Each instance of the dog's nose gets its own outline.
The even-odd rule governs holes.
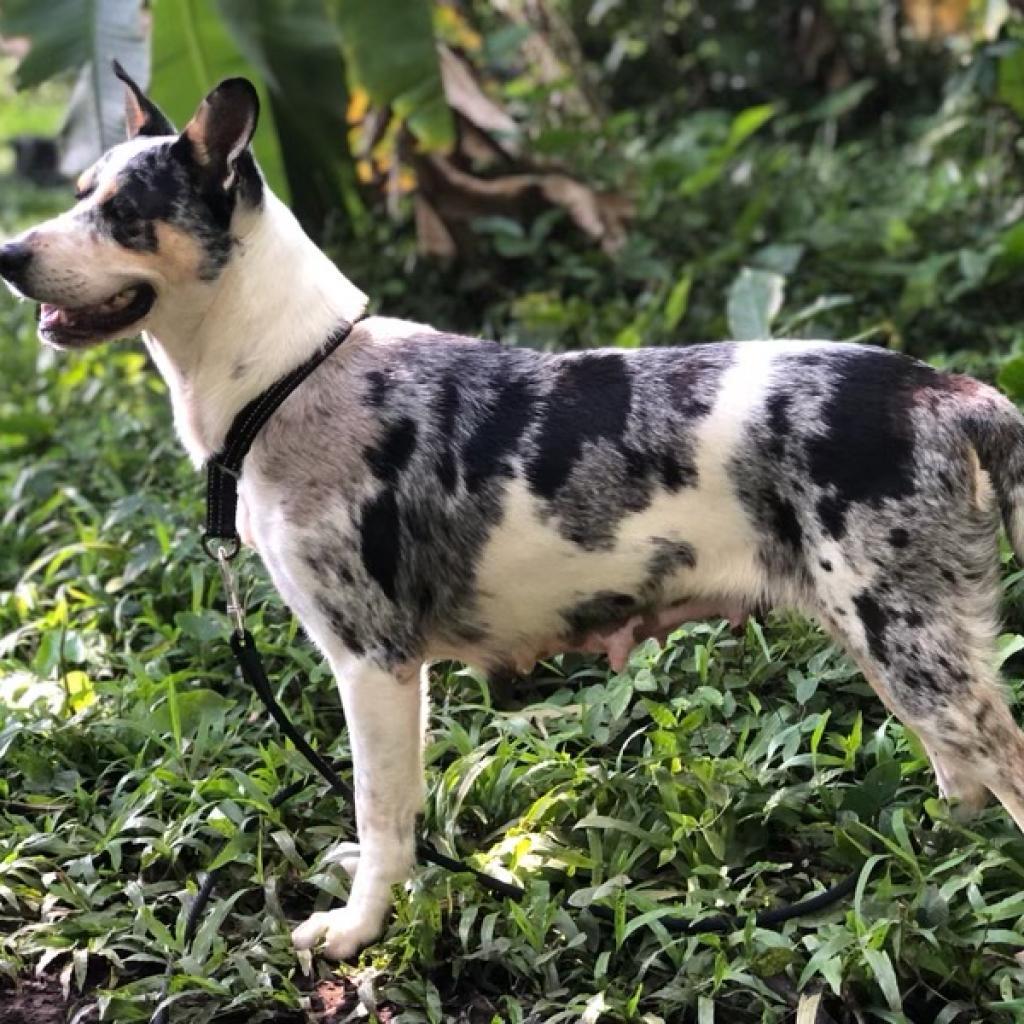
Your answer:
[[[16,284],[22,279],[25,272],[32,259],[32,249],[26,244],[19,242],[11,242],[0,247],[0,276]]]

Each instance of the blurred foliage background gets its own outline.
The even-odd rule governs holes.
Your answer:
[[[636,652],[625,674],[583,657],[551,660],[511,689],[453,665],[436,670],[426,829],[448,847],[529,886],[525,907],[496,902],[464,878],[421,869],[382,943],[339,970],[293,954],[287,926],[348,890],[325,852],[352,831],[351,813],[314,785],[280,811],[267,802],[302,767],[238,682],[222,649],[219,587],[199,555],[200,485],[174,441],[163,387],[137,348],[121,345],[59,358],[38,348],[30,309],[1,298],[0,319],[0,1022],[145,1021],[156,1006],[168,956],[177,964],[169,995],[173,1021],[641,1022],[849,1024],[1008,1024],[1024,1019],[1024,842],[999,809],[966,826],[950,819],[916,739],[886,714],[850,664],[809,624],[780,615],[733,637],[720,622],[691,626]],[[4,0],[0,8],[0,231],[10,234],[69,205],[68,178],[120,136],[121,89],[106,68],[116,54],[180,125],[221,76],[246,73],[260,88],[264,113],[256,148],[267,178],[379,310],[517,344],[554,348],[683,344],[728,336],[856,338],[978,374],[1024,400],[1024,205],[1020,185],[1024,97],[1024,5],[1004,0],[159,0]],[[256,629],[285,703],[322,747],[344,758],[348,749],[332,684],[251,558],[246,564]],[[858,869],[856,898],[826,914],[772,931],[754,927],[750,912],[802,894]],[[1006,557],[1006,630],[999,643],[1015,706],[1020,703],[1024,620],[1020,577]],[[184,917],[198,870],[216,861],[228,872],[194,951],[182,949]],[[661,917],[735,911],[738,929],[725,936],[674,937]],[[589,912],[597,902],[617,911],[613,926]]]

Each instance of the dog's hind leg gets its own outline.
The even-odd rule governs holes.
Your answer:
[[[954,806],[954,815],[960,818],[969,818],[982,809],[988,801],[988,789],[973,777],[969,768],[956,759],[949,758],[941,752],[940,746],[926,736],[918,734],[918,738],[924,747],[936,776],[941,795]],[[906,716],[894,704],[890,694],[890,686],[877,675],[877,668],[868,658],[855,656],[858,666],[876,694],[893,714],[906,722]]]
[[[938,526],[927,549],[916,551],[914,559],[896,557],[872,577],[827,596],[828,612],[820,616],[854,656],[869,682],[889,708],[918,735],[932,760],[943,794],[957,801],[961,813],[982,808],[988,791],[996,796],[1024,831],[1024,735],[1015,723],[1003,694],[996,666],[995,631],[998,591],[995,540],[965,521]]]
[[[351,659],[333,664],[339,684],[353,756],[359,851],[350,898],[345,907],[315,914],[294,930],[292,937],[296,949],[310,949],[323,939],[325,956],[338,960],[349,958],[380,935],[391,904],[391,887],[407,878],[414,863],[415,821],[423,802],[422,742],[423,738],[423,696],[416,669],[393,674],[362,660]]]

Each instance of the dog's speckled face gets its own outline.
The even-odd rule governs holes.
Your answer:
[[[226,81],[209,94],[181,135],[118,67],[117,72],[126,84],[126,113],[130,139],[110,150],[76,180],[76,206],[0,248],[0,273],[15,293],[39,302],[39,335],[44,342],[60,348],[77,348],[143,331],[157,304],[173,302],[173,293],[191,285],[215,282],[232,255],[232,221],[239,204],[258,209],[262,198],[262,181],[248,148],[258,115],[258,100],[251,84],[239,78]]]

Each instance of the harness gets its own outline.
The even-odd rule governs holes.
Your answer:
[[[343,800],[352,802],[352,792],[337,773],[341,762],[330,762],[312,747],[288,717],[274,695],[254,639],[245,624],[245,612],[231,564],[242,548],[236,526],[237,488],[243,462],[259,432],[289,395],[346,341],[359,319],[341,323],[310,358],[282,377],[246,405],[234,418],[221,449],[207,462],[206,528],[201,541],[204,552],[218,564],[226,597],[226,608],[234,626],[228,640],[244,681],[257,693],[270,715],[331,790]],[[793,918],[813,914],[843,899],[855,890],[861,872],[859,867],[838,883],[796,903],[755,913],[756,926],[769,929]],[[419,860],[455,873],[471,873],[480,885],[500,897],[521,901],[527,892],[523,887],[495,877],[420,840],[415,847]],[[741,926],[731,915],[718,915],[696,921],[668,915],[659,921],[670,932],[681,935],[727,932]],[[205,874],[187,916],[182,948],[187,951],[194,940],[202,915],[213,893],[221,867]],[[169,1009],[166,1001],[174,964],[169,960],[159,1006],[151,1018],[151,1024],[169,1024]],[[314,781],[310,775],[278,791],[269,802],[275,809]],[[614,923],[616,913],[609,908],[593,905],[589,909],[599,919]]]

